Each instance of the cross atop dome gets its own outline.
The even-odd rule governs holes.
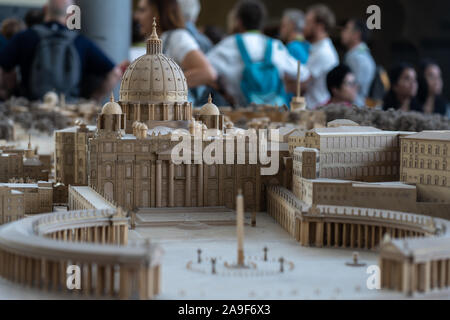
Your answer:
[[[161,39],[159,39],[157,32],[157,26],[156,19],[154,16],[153,20],[153,24],[152,33],[147,41],[147,55],[155,55],[162,54],[162,43]]]

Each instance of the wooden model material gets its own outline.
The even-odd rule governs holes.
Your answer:
[[[7,186],[0,184],[0,225],[8,223],[21,219],[25,216],[25,207],[24,203],[25,201],[23,193],[17,190],[12,189]]]
[[[239,190],[237,198],[237,207],[236,211],[237,211],[236,225],[237,231],[236,229],[237,235],[237,243],[238,247],[237,254],[237,267],[241,267],[245,266],[244,255],[244,200],[241,189]]]
[[[418,193],[418,200],[422,202],[443,203],[450,204],[450,131],[427,131],[407,136],[401,137],[401,152],[400,177],[403,182],[417,185]]]
[[[88,172],[87,167],[88,163],[87,158],[88,144],[88,140],[93,137],[97,128],[94,126],[88,126],[80,121],[77,126],[61,130],[55,131],[55,158],[56,180],[66,186],[73,185],[80,186],[84,186],[88,185]]]
[[[41,181],[37,183],[0,183],[0,187],[3,187],[9,190],[19,192],[23,195],[23,201],[20,207],[24,207],[24,214],[29,215],[53,212],[53,187],[51,182]]]
[[[277,174],[273,176],[261,176],[260,164],[229,165],[223,164],[208,165],[194,160],[189,164],[174,165],[171,155],[172,150],[179,142],[172,139],[173,134],[181,129],[190,134],[193,142],[198,141],[201,145],[201,152],[217,138],[224,142],[227,134],[234,138],[240,130],[224,133],[223,117],[211,100],[201,108],[196,116],[197,120],[193,119],[192,105],[187,100],[187,84],[181,68],[162,54],[162,43],[154,30],[147,44],[147,54],[135,61],[125,73],[122,81],[119,104],[111,100],[103,108],[97,123],[97,130],[93,138],[89,140],[89,186],[126,209],[178,207],[205,207],[224,206],[228,208],[235,208],[237,190],[242,188],[246,207],[250,211],[260,211],[264,206],[264,188],[269,185],[282,183],[282,163]],[[249,159],[250,146],[246,144],[246,159]],[[224,149],[224,157],[229,156]],[[231,157],[236,158],[236,150]]]
[[[20,179],[38,181],[48,181],[51,169],[50,156],[36,155],[33,149],[30,140],[27,149],[22,149],[0,148],[0,182],[8,182],[12,179]]]
[[[291,105],[291,110],[292,112],[296,112],[304,110],[306,110],[307,107],[305,98],[301,96],[301,79],[300,81],[301,75],[301,64],[299,60],[298,62],[297,83],[297,85],[296,96],[292,98]]]

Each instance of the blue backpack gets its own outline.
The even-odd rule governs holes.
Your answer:
[[[275,65],[272,62],[272,38],[267,38],[267,45],[264,60],[261,62],[252,62],[246,48],[241,34],[236,35],[236,36],[237,45],[245,66],[244,69],[241,82],[241,90],[245,97],[248,104],[254,103],[256,104],[275,105],[280,106],[288,104],[284,84]]]

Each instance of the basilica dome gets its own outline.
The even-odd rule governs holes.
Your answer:
[[[114,96],[112,93],[110,101],[105,104],[102,108],[102,109],[101,113],[105,115],[120,115],[122,114],[122,110],[120,105],[114,101]]]
[[[182,70],[176,62],[162,54],[162,42],[156,33],[155,22],[152,35],[147,41],[147,53],[133,62],[128,68],[124,74],[122,79],[120,91],[120,103],[126,103],[154,104],[165,103],[186,103],[188,100],[188,88],[186,79]]]

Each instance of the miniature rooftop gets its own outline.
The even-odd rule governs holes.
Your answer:
[[[424,140],[433,140],[446,141],[450,141],[450,130],[445,130],[447,131],[425,131],[418,133],[412,134],[406,137],[405,138],[405,139]]]
[[[338,126],[340,127],[316,128],[309,131],[310,132],[315,133],[321,136],[325,136],[329,135],[331,136],[338,135],[343,136],[347,135],[352,136],[358,136],[356,135],[362,136],[371,135],[369,136],[378,135],[410,135],[415,133],[413,132],[391,131],[385,131],[378,129],[374,127],[364,126]]]

